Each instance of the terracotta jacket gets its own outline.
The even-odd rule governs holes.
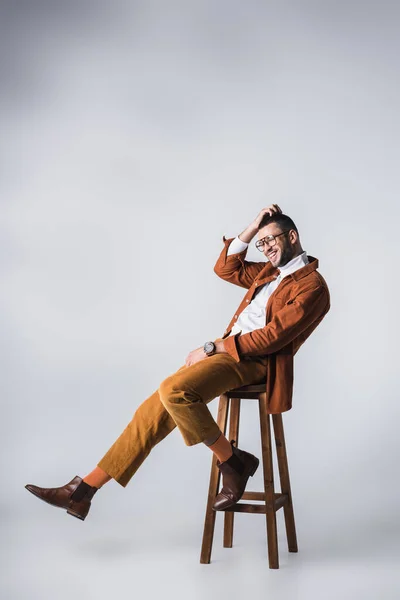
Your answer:
[[[278,269],[269,262],[253,262],[245,260],[247,248],[241,252],[227,256],[228,247],[234,238],[227,239],[223,236],[224,247],[214,267],[215,273],[224,280],[244,288],[248,290],[231,320],[222,337],[226,351],[238,362],[248,357],[261,356],[266,357],[266,391],[268,412],[272,414],[284,412],[292,408],[294,369],[294,355],[303,343],[322,320],[330,308],[330,294],[326,281],[318,271],[318,259],[308,255],[309,263],[284,278],[269,298],[266,307],[266,323],[264,327],[243,334],[239,333],[228,336],[240,313],[254,297],[257,287],[278,277]]]

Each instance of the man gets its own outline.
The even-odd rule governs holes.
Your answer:
[[[124,487],[154,447],[177,426],[187,446],[203,443],[217,455],[217,464],[223,476],[223,486],[213,505],[214,510],[223,510],[235,504],[242,497],[249,477],[254,475],[260,461],[256,456],[238,448],[224,436],[207,407],[207,403],[227,391],[244,385],[265,382],[268,413],[279,413],[289,410],[292,404],[293,376],[293,357],[302,344],[322,320],[330,308],[330,296],[326,282],[318,271],[318,260],[302,249],[297,228],[291,218],[284,214],[276,203],[262,210],[254,221],[236,239],[223,237],[224,247],[214,267],[215,273],[223,279],[246,289],[246,294],[222,337],[208,342],[189,353],[183,366],[163,381],[157,390],[138,407],[131,421],[92,472],[83,478],[76,476],[68,483],[59,488],[42,488],[29,484],[25,487],[39,498],[55,506],[66,509],[69,514],[84,520],[88,514],[94,494],[112,478]],[[257,233],[256,246],[269,261],[253,262],[245,260],[248,245]]]

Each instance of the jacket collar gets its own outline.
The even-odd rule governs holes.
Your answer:
[[[309,262],[305,266],[298,269],[289,275],[287,276],[291,276],[296,281],[306,276],[313,271],[314,271],[318,268],[319,264],[318,258],[308,255],[307,256]]]
[[[308,255],[307,256],[309,263],[307,264],[286,276],[286,277],[290,277],[296,281],[297,281],[306,276],[310,273],[318,268],[319,264],[318,259],[312,256]],[[262,276],[258,278],[258,281],[262,280],[264,282],[270,281],[276,278],[280,271],[278,267],[273,267],[271,263],[267,262],[263,272]]]

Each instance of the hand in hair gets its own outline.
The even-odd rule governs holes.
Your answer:
[[[276,213],[282,213],[282,211],[280,207],[276,204],[273,204],[268,207],[261,210],[259,214],[254,221],[252,225],[253,228],[257,230],[264,216],[267,214],[271,216]]]
[[[255,220],[238,236],[241,241],[248,243],[251,241],[256,234],[259,228],[259,226],[263,218],[267,216],[271,216],[275,214],[280,214],[283,212],[277,204],[273,204],[266,208],[263,208]]]

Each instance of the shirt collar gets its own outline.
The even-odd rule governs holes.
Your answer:
[[[304,251],[292,259],[284,265],[277,268],[277,272],[279,273],[279,277],[283,278],[284,277],[290,274],[309,263],[306,251]]]
[[[298,260],[300,256],[302,261],[296,269],[291,269],[290,276],[296,281],[306,276],[310,273],[318,268],[319,264],[319,259],[303,252],[302,254],[292,259],[293,261]],[[258,279],[254,281],[261,283],[266,283],[275,279],[277,279],[277,274],[280,280],[285,276],[290,274],[287,272],[281,274],[281,269],[274,267],[270,261],[268,261],[260,274]],[[304,262],[303,254],[306,254],[305,258],[307,262]],[[289,263],[282,268],[283,269],[288,268]]]

